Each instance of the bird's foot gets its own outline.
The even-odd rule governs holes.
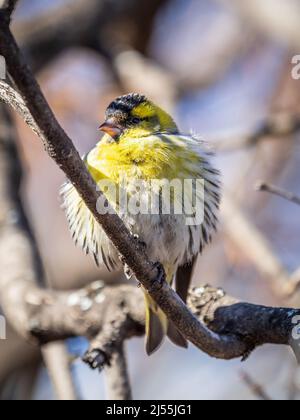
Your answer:
[[[89,365],[91,369],[95,370],[97,369],[101,372],[106,365],[111,365],[107,356],[102,350],[98,349],[94,349],[87,352],[86,353],[83,357],[83,362]]]
[[[155,279],[152,284],[152,288],[154,289],[161,288],[166,280],[166,274],[163,266],[158,262],[154,263],[153,264],[153,268],[156,269],[157,269],[157,275]]]
[[[119,258],[122,263],[124,267],[124,273],[126,277],[127,280],[131,280],[134,278],[134,274],[126,262],[124,257],[121,255],[119,255]],[[138,235],[136,234],[132,234],[133,239],[138,243],[138,246],[142,247],[145,251],[147,247],[146,243],[140,240]],[[139,287],[141,286],[140,283],[138,283]]]
[[[147,244],[144,241],[140,240],[140,239],[139,235],[135,234],[131,235],[133,236],[133,238],[141,248],[142,248],[145,252],[147,248]]]
[[[130,281],[134,276],[134,274],[130,268],[125,262],[124,265],[124,273],[126,277],[126,279]]]

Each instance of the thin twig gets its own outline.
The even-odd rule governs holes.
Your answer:
[[[121,344],[114,352],[111,357],[110,364],[105,367],[106,386],[107,400],[132,400],[131,389],[127,369],[126,357],[124,353],[124,344]]]
[[[243,381],[247,386],[250,390],[258,399],[266,401],[272,401],[272,399],[267,393],[261,385],[260,385],[254,380],[252,378],[249,374],[245,372],[241,372],[241,377]]]
[[[223,152],[227,153],[244,149],[256,146],[261,142],[267,139],[271,139],[274,140],[293,135],[300,130],[300,119],[298,115],[288,114],[285,113],[281,114],[275,114],[270,116],[257,127],[252,130],[248,135],[242,135],[237,138],[223,139],[214,141],[213,144],[214,148],[219,152]]]
[[[42,352],[44,361],[55,391],[57,398],[64,401],[66,400],[71,401],[77,400],[76,392],[70,371],[69,359],[64,342],[53,342],[55,343],[50,343],[42,347]]]
[[[263,182],[259,182],[258,184],[257,182],[256,189],[257,191],[268,192],[270,193],[278,196],[295,204],[300,205],[300,197],[297,195],[289,191],[283,189],[272,184]]]

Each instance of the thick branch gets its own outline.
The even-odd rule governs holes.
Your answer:
[[[99,281],[85,289],[70,293],[33,290],[26,295],[27,306],[31,319],[31,332],[43,343],[62,339],[73,336],[87,336],[91,341],[91,347],[84,360],[93,368],[101,368],[110,362],[111,358],[115,351],[124,340],[144,333],[144,306],[138,287],[134,285],[104,286]],[[244,357],[257,347],[266,344],[289,345],[294,327],[293,318],[300,315],[300,310],[289,308],[275,308],[243,303],[229,296],[222,290],[207,286],[190,289],[188,305],[195,316],[216,334],[229,338],[236,348],[240,347],[245,350],[235,357]],[[227,360],[232,358],[232,351],[225,349],[220,357]],[[109,301],[109,311],[107,306]]]

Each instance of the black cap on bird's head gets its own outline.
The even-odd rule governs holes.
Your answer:
[[[109,105],[106,111],[106,115],[108,116],[118,111],[128,114],[135,108],[143,103],[148,102],[148,99],[143,95],[135,93],[131,93],[131,94],[124,95],[117,98]]]
[[[143,95],[135,93],[124,95],[117,98],[108,106],[105,114],[106,116],[106,121],[100,126],[100,130],[108,134],[114,138],[118,138],[122,133],[127,126],[132,125],[138,122],[136,118],[131,115],[132,111],[141,104],[149,102],[147,98]]]
[[[137,138],[146,137],[152,134],[160,132],[174,133],[178,133],[178,129],[172,117],[159,107],[149,100],[143,95],[135,93],[132,93],[127,95],[121,96],[114,100],[108,107],[106,111],[106,119],[99,129],[107,134],[117,141],[121,135],[127,132],[131,138]]]

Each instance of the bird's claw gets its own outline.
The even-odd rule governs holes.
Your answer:
[[[147,245],[144,241],[140,240],[140,239],[139,235],[135,234],[132,235],[134,240],[138,243],[139,246],[145,250],[147,249]]]
[[[126,263],[124,263],[124,273],[126,277],[126,279],[130,281],[134,277],[134,273],[132,271]]]
[[[122,263],[124,267],[124,273],[126,277],[127,280],[132,280],[135,276],[133,272],[126,262],[124,257],[121,255],[119,255],[119,258]],[[139,246],[145,250],[146,250],[147,246],[148,245],[144,242],[140,240],[139,235],[135,234],[132,234],[133,239],[137,242]],[[138,287],[140,287],[142,286],[140,282],[138,282]]]
[[[157,269],[157,275],[154,281],[153,282],[153,288],[162,287],[164,283],[166,280],[166,274],[163,266],[158,262],[154,263],[153,264],[153,268],[156,269]]]
[[[83,357],[83,362],[89,365],[91,369],[95,370],[97,369],[101,372],[105,366],[106,365],[110,366],[109,365],[109,360],[106,355],[102,350],[98,349],[94,349],[87,352],[86,353]]]

